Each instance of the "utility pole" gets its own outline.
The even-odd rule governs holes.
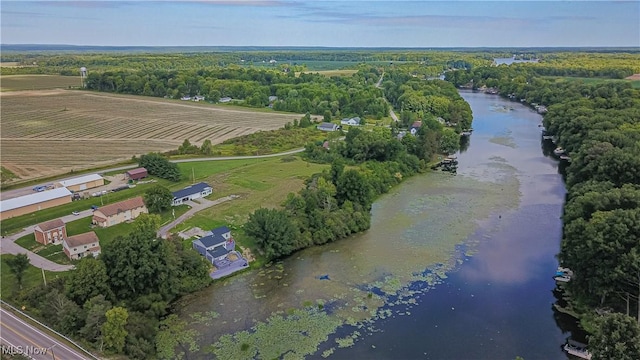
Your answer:
[[[42,268],[41,267],[43,280],[45,286],[47,286],[47,285],[44,269]]]

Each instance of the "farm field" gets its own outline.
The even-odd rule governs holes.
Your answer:
[[[65,88],[66,89],[70,87],[81,87],[81,81],[79,76],[42,75],[10,75],[8,76],[2,76],[1,79],[0,91],[40,90],[45,89]]]
[[[207,138],[215,145],[227,139],[264,130],[278,129],[302,115],[296,114],[230,109],[223,106],[144,97],[63,90],[7,92],[0,94],[2,105],[0,112],[2,166],[22,180],[56,175],[126,160],[144,153],[176,149],[186,138],[193,144],[199,145]]]

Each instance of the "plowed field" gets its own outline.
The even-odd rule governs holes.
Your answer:
[[[259,131],[281,128],[285,123],[298,119],[302,115],[239,110],[206,104],[154,98],[61,90],[7,92],[0,94],[1,107],[0,114],[1,135],[0,140],[0,153],[3,167],[7,168],[22,179],[54,175],[110,163],[153,151],[165,151],[175,149],[186,139],[199,146],[205,139],[209,139],[215,144],[230,138]]]

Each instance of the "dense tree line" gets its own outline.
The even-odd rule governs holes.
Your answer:
[[[543,102],[549,107],[543,123],[547,131],[557,136],[557,145],[562,147],[569,153],[572,160],[566,171],[567,194],[563,218],[563,237],[558,257],[562,265],[573,269],[574,275],[567,286],[572,295],[572,305],[581,313],[584,326],[594,335],[590,338],[593,353],[600,358],[640,358],[640,347],[638,336],[640,325],[640,90],[632,88],[630,83],[621,81],[586,84],[575,82],[559,82],[539,78],[530,71],[517,76],[517,67],[477,68],[462,75],[450,77],[460,84],[465,82],[464,76],[473,77],[474,86],[483,83],[497,87],[502,94],[514,94],[528,102]],[[595,308],[614,310],[615,314],[602,317],[595,315]]]
[[[157,176],[161,178],[176,182],[181,179],[181,174],[177,164],[171,162],[159,153],[150,153],[141,156],[138,160],[138,165],[145,168],[147,170],[148,174]]]
[[[76,338],[102,352],[112,354],[123,354],[132,359],[145,359],[154,357],[157,348],[165,346],[160,341],[165,337],[157,337],[162,318],[168,314],[170,303],[182,295],[201,289],[211,281],[208,275],[209,266],[203,258],[183,245],[181,239],[158,240],[155,235],[160,221],[158,215],[142,215],[134,221],[134,231],[124,236],[120,236],[104,246],[100,257],[82,259],[68,278],[51,281],[47,284],[21,293],[17,298],[33,314],[41,318],[55,329]]]

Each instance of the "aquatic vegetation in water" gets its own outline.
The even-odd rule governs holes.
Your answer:
[[[223,335],[216,343],[211,346],[210,351],[220,360],[228,359],[233,360],[261,358],[266,359],[273,359],[282,357],[300,359],[317,351],[318,345],[327,340],[329,335],[335,331],[342,321],[310,306],[304,309],[294,309],[288,316],[281,313],[272,315],[264,322],[260,322],[249,331],[243,331],[232,334]]]

